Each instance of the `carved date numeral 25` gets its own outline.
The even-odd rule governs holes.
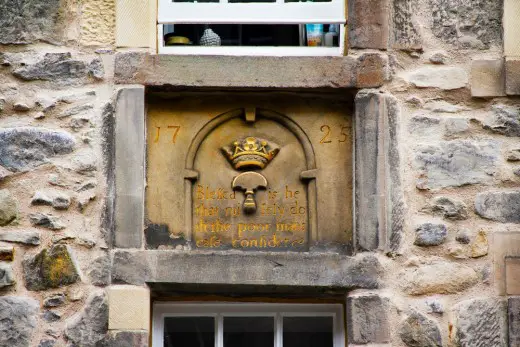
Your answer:
[[[322,125],[320,128],[321,132],[324,133],[324,134],[320,141],[320,144],[332,143],[332,139],[331,138],[333,137],[331,127],[328,125]],[[344,132],[349,128],[346,126],[342,126],[340,129],[340,133],[337,139],[338,143],[346,142],[348,137],[346,133]]]
[[[182,126],[174,125],[169,125],[168,124],[167,129],[173,129],[172,138],[172,143],[175,144],[176,142],[177,136],[181,127]],[[160,126],[156,126],[156,134],[154,139],[154,143],[157,143],[159,140],[161,132],[161,128]]]

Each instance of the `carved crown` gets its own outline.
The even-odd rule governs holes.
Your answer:
[[[230,145],[222,147],[222,151],[231,164],[236,170],[257,169],[264,169],[269,163],[278,153],[280,149],[279,146],[266,140],[254,137],[247,137],[235,141]]]

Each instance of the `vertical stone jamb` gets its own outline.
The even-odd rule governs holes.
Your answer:
[[[520,2],[517,0],[504,0],[503,24],[504,28],[504,55],[507,57],[520,57],[520,47],[519,43],[520,37],[520,27],[518,24],[518,20],[520,13]]]
[[[148,288],[128,285],[114,285],[108,288],[109,314],[108,321],[109,335],[107,341],[107,347],[114,347],[124,346],[135,347],[148,347],[149,335],[151,321],[150,316],[151,305],[150,304],[150,292]]]
[[[520,27],[518,24],[518,18],[520,14],[520,2],[516,0],[504,0],[503,24],[504,28],[504,44],[505,66],[506,91],[507,95],[520,95],[520,46],[519,42],[520,38]]]
[[[144,226],[144,197],[145,175],[145,131],[144,86],[133,86],[120,89],[117,95],[116,106],[115,129],[115,216],[114,248],[141,248]]]
[[[157,30],[156,26],[157,20],[157,1],[127,0],[116,0],[116,47],[144,48],[149,48],[155,51],[156,47]]]
[[[400,245],[403,222],[404,203],[402,194],[401,179],[400,157],[398,147],[399,108],[395,97],[375,90],[363,90],[358,93],[355,100],[355,180],[354,205],[355,235],[356,249],[362,251],[369,251],[379,249],[396,253]]]

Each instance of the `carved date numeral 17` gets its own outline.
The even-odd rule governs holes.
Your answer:
[[[331,127],[328,125],[322,125],[320,128],[321,132],[324,133],[324,134],[319,143],[321,144],[332,143],[332,139],[333,137]],[[348,138],[347,134],[344,132],[349,128],[346,126],[342,126],[340,129],[340,133],[337,139],[338,143],[346,142]]]
[[[175,144],[176,142],[177,136],[181,127],[182,126],[174,125],[169,125],[168,124],[167,129],[173,129],[172,138],[172,143]],[[156,132],[154,140],[154,143],[157,143],[159,140],[161,132],[161,128],[160,126],[156,126]]]

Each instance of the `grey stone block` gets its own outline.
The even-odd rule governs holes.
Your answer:
[[[484,192],[477,194],[475,202],[475,207],[477,214],[484,218],[493,220],[504,223],[520,223],[520,192],[516,191],[505,191],[501,192]]]
[[[148,261],[147,253],[143,252],[132,252],[118,251],[113,254],[111,272],[111,282],[115,284],[121,284],[144,285],[146,281],[152,277],[152,270]]]
[[[520,297],[508,297],[508,330],[509,342],[508,347],[515,347],[520,346]]]
[[[12,267],[10,264],[5,264],[7,263],[0,262],[0,289],[4,288],[5,287],[11,286],[15,284],[15,278]]]
[[[465,203],[459,200],[444,196],[438,196],[431,200],[428,206],[426,206],[422,211],[429,212],[443,216],[445,219],[454,220],[464,220],[468,218],[468,211],[467,207]]]
[[[130,87],[119,90],[117,97],[116,110],[115,137],[115,210],[114,215],[115,225],[114,246],[121,248],[141,248],[144,229],[144,198],[145,170],[145,125],[144,102],[144,87]]]
[[[408,126],[408,131],[412,134],[419,136],[424,136],[430,134],[434,132],[439,131],[440,127],[440,118],[436,117],[430,117],[419,115],[421,116],[413,116],[410,120]]]
[[[30,347],[31,341],[37,325],[37,317],[39,306],[39,302],[31,298],[14,296],[0,296],[0,346],[5,347]]]
[[[355,169],[355,234],[357,249],[362,250],[374,250],[380,248],[396,252],[399,248],[402,236],[404,212],[404,207],[401,178],[400,154],[398,149],[399,123],[400,112],[396,100],[393,96],[373,90],[366,90],[358,93],[355,100],[355,127]]]
[[[502,1],[474,0],[430,0],[433,21],[432,30],[434,35],[444,41],[455,45],[462,48],[485,49],[489,48],[491,44],[495,43],[500,44],[502,37]]]
[[[390,342],[390,327],[388,319],[390,306],[389,299],[372,293],[365,294],[356,294],[350,295],[347,299],[347,318],[348,340],[349,344],[385,343]]]
[[[65,295],[61,293],[57,293],[50,296],[46,298],[45,299],[43,303],[43,307],[48,308],[58,307],[64,304],[66,300]]]
[[[110,331],[103,346],[104,347],[148,347],[148,333],[143,331]]]
[[[455,325],[455,329],[454,342],[456,346],[465,347],[502,347],[506,345],[507,333],[507,319],[506,306],[504,300],[492,298],[480,298],[463,301],[454,308],[456,320]]]
[[[71,53],[46,53],[42,59],[36,62],[24,65],[14,70],[13,75],[23,80],[28,81],[40,80],[51,81],[72,80],[84,78],[87,73],[86,64],[81,61],[72,59]]]
[[[416,18],[417,8],[418,7],[416,2],[412,0],[393,0],[393,11],[392,16],[393,20],[392,25],[392,29],[390,35],[391,46],[395,49],[399,49],[409,51],[422,51],[422,39],[420,29],[420,23],[418,18]]]
[[[350,47],[356,48],[386,49],[388,45],[389,25],[389,19],[390,11],[389,0],[353,0],[348,2],[348,12],[349,16],[348,27],[348,42]]]
[[[401,323],[399,336],[406,345],[410,347],[442,347],[442,339],[439,327],[437,323],[423,314],[417,312],[413,312]]]
[[[426,247],[429,246],[436,246],[444,243],[447,237],[447,227],[443,224],[424,223],[418,226],[415,231],[416,231],[414,245]]]
[[[35,246],[39,245],[41,241],[40,233],[36,231],[29,231],[7,230],[0,230],[0,241],[19,243],[26,245],[30,245]]]
[[[497,169],[497,165],[500,154],[500,150],[499,143],[491,140],[478,142],[467,140],[455,140],[441,142],[435,145],[423,145],[418,147],[416,151],[415,166],[419,177],[416,184],[417,188],[422,189],[432,189],[450,187],[456,187],[470,184],[483,183],[489,183]]]
[[[498,104],[492,107],[493,113],[493,119],[492,123],[483,125],[484,129],[488,129],[494,132],[510,137],[520,137],[520,107],[516,106],[511,106]]]
[[[22,0],[17,2],[9,1],[4,1],[0,2],[0,44],[25,44],[40,39],[51,39],[59,16],[60,0]]]
[[[87,273],[89,277],[92,284],[98,286],[107,286],[110,282],[110,259],[108,255],[104,255],[94,259],[90,265],[89,269]]]
[[[74,149],[75,145],[74,137],[69,133],[62,131],[57,131],[33,127],[20,127],[16,128],[6,128],[0,129],[0,165],[14,172],[26,171],[44,163],[54,156],[71,153]]]
[[[58,217],[48,214],[38,212],[29,214],[29,219],[32,225],[52,230],[60,230],[65,228],[66,226],[62,223]]]
[[[106,177],[106,193],[105,195],[101,219],[102,223],[101,228],[102,235],[106,244],[112,246],[115,229],[115,215],[115,169],[114,165],[115,157],[115,110],[112,103],[106,103],[103,109],[102,116],[102,126],[101,130],[102,138],[103,164],[103,171]]]
[[[220,252],[181,252],[146,250],[148,251],[117,251],[113,252],[112,271],[112,284],[131,284],[135,285],[169,283],[173,285],[197,285],[278,286],[308,289],[337,289],[341,291],[358,288],[374,289],[378,287],[382,268],[378,260],[373,256],[364,256],[348,257],[335,254],[287,253],[275,253],[269,252],[247,253],[234,251]]]
[[[104,291],[96,291],[89,296],[82,311],[77,314],[68,320],[65,329],[65,335],[74,347],[98,347],[100,342],[104,339],[108,329],[108,301]]]

